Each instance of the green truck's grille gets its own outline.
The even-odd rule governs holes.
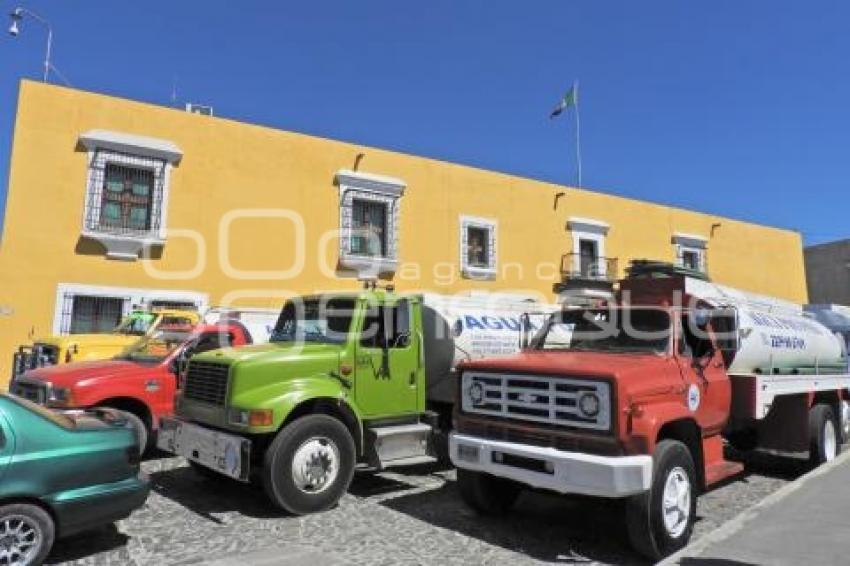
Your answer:
[[[187,373],[183,394],[183,398],[220,406],[224,406],[226,402],[229,370],[229,365],[214,362],[190,361]]]

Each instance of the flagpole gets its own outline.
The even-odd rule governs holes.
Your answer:
[[[579,106],[580,102],[579,98],[578,81],[575,81],[574,85],[575,101],[575,112],[576,120],[575,124],[576,144],[577,174],[577,187],[582,187],[582,165],[581,160],[580,137],[580,115]]]

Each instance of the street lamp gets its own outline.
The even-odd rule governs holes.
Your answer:
[[[16,7],[9,15],[11,22],[9,32],[13,37],[17,37],[19,33],[19,24],[25,15],[42,24],[47,29],[47,42],[45,59],[44,64],[43,82],[48,82],[49,72],[52,66],[50,60],[51,56],[52,38],[52,28],[49,22],[39,15],[23,7]]]

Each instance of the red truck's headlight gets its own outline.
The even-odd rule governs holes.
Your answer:
[[[70,388],[60,387],[50,387],[47,400],[47,404],[52,406],[67,407],[73,406],[73,400],[72,391]]]

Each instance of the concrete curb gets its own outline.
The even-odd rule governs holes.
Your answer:
[[[677,566],[682,558],[696,556],[711,545],[723,541],[739,531],[750,521],[767,509],[803,487],[812,479],[822,475],[843,464],[850,461],[850,450],[847,450],[832,462],[820,466],[782,487],[756,504],[690,544],[681,550],[658,562],[656,566]]]

